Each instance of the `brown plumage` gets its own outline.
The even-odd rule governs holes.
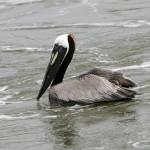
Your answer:
[[[63,82],[63,78],[67,68],[73,56],[73,54],[75,50],[75,42],[74,38],[72,34],[67,34],[69,35],[62,35],[57,38],[55,42],[53,52],[52,51],[53,56],[57,56],[58,54],[58,58],[56,57],[52,57],[56,59],[49,62],[54,62],[53,64],[49,63],[49,65],[43,81],[41,89],[37,98],[38,99],[41,97],[48,87],[50,85],[51,85],[49,95],[49,99],[50,103],[55,104],[67,105],[79,103],[88,104],[95,103],[121,100],[125,100],[133,98],[137,94],[135,91],[127,89],[128,88],[136,86],[136,83],[125,77],[124,77],[122,73],[104,69],[98,68],[93,69],[84,74]]]
[[[106,77],[106,78],[99,75],[95,75],[94,70],[91,70],[92,73],[89,72],[85,74],[79,76],[69,80],[61,83],[50,88],[49,99],[51,103],[58,104],[67,104],[81,103],[86,103],[88,104],[109,101],[125,100],[133,98],[136,93],[137,92],[128,89],[124,89],[121,84],[119,86],[118,83],[119,83],[117,79],[116,79],[115,83],[113,80],[112,82],[107,79],[110,77]],[[109,71],[112,72],[110,70],[106,70],[109,72]],[[131,86],[130,84],[129,82],[129,86]],[[116,83],[117,81],[117,85]]]
[[[86,74],[92,74],[102,77],[106,78],[108,80],[113,83],[122,87],[124,87],[128,88],[137,86],[137,84],[132,81],[124,76],[123,73],[118,72],[110,70],[98,68],[96,68],[91,70]]]

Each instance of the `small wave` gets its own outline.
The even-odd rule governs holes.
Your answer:
[[[110,148],[103,146],[105,147],[97,147],[87,148],[90,150],[105,150]]]
[[[23,4],[28,3],[39,2],[43,0],[6,0],[8,1],[4,1],[7,3],[13,5]]]
[[[136,142],[131,145],[136,148],[140,146],[138,145],[141,143],[138,142]]]
[[[9,87],[7,86],[2,86],[4,87],[0,87],[0,92],[2,93]]]
[[[70,111],[83,112],[85,110],[82,108],[88,108],[88,106],[83,106],[76,104],[76,105],[69,107],[68,110]]]
[[[11,95],[7,95],[7,96],[0,98],[1,101],[4,101],[9,99],[13,96]]]
[[[130,21],[120,22],[105,22],[89,23],[85,23],[79,22],[81,23],[65,24],[52,24],[48,23],[42,24],[35,24],[27,25],[12,27],[1,28],[1,30],[32,30],[45,29],[62,28],[71,27],[69,28],[75,27],[75,28],[96,27],[120,27],[131,28],[135,28],[143,26],[150,26],[150,21],[144,20],[131,21],[129,20]]]
[[[145,20],[139,20],[134,22],[130,21],[122,22],[117,22],[103,23],[82,23],[72,24],[75,26],[105,26],[103,27],[108,26],[112,26],[121,27],[134,28],[142,26],[149,26],[150,24],[150,22]]]
[[[6,104],[15,104],[22,103],[22,101],[17,101],[19,102],[6,102]]]
[[[51,116],[46,116],[42,118],[57,118],[57,116],[55,115]]]
[[[22,103],[21,101],[17,102],[5,102],[0,100],[0,105],[11,104]]]
[[[145,148],[150,146],[149,143],[149,141],[143,141],[141,142],[136,142],[131,145],[135,148]]]
[[[35,82],[41,85],[42,84],[42,80],[38,80]]]
[[[81,108],[83,107],[77,104],[75,105],[70,107],[68,110],[77,109]]]
[[[113,61],[101,60],[97,61],[99,62],[107,64],[110,64],[118,62],[118,61],[115,60]]]
[[[80,27],[80,28],[84,27],[88,27],[101,26],[113,26],[116,24],[112,23],[76,23],[74,24],[67,24],[55,25],[49,24],[51,25],[29,25],[14,27],[4,28],[0,30],[33,30],[44,29],[42,30],[46,29],[61,28],[71,27],[69,28],[74,27]]]
[[[11,98],[13,96],[11,95],[6,95],[8,96],[1,97],[0,100],[0,105],[4,105],[8,102],[4,102],[7,100]]]
[[[0,10],[5,9],[7,7],[5,5],[1,5],[0,8]]]
[[[32,52],[36,51],[43,52],[44,51],[49,52],[50,50],[45,48],[41,48],[27,47],[20,47],[6,46],[0,46],[1,51],[10,52],[20,51],[21,52],[28,51]]]
[[[150,87],[150,85],[145,85],[141,86],[135,87],[135,89],[143,89],[149,87]]]
[[[23,26],[19,26],[7,28],[3,28],[2,30],[31,30],[44,29],[58,28],[62,27],[66,27],[68,25],[25,25]]]
[[[4,114],[0,115],[0,119],[3,120],[11,120],[22,119],[33,118],[39,116],[41,114],[37,114],[26,116],[15,116],[3,115]]]
[[[134,28],[141,26],[149,26],[150,24],[150,22],[145,20],[140,20],[133,22],[134,21],[119,22],[111,22],[103,23],[105,22],[97,23],[83,23],[69,24],[65,25],[68,26],[76,26],[83,27],[81,26],[86,27],[86,26],[89,27],[95,26],[102,27],[100,26],[104,27],[111,26],[122,27],[126,27],[131,28],[136,27]]]
[[[120,68],[116,69],[113,69],[114,71],[123,70],[138,69],[141,68],[145,68],[145,69],[150,67],[150,61],[146,62],[145,62],[140,65],[134,65]]]
[[[5,102],[0,100],[0,105],[5,105],[7,103]]]

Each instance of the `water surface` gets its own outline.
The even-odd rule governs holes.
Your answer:
[[[150,92],[150,19],[149,15],[150,9],[150,4],[149,0],[134,0],[130,1],[126,0],[108,0],[104,1],[92,0],[62,0],[64,1],[57,0],[53,1],[49,0],[0,0],[0,95],[0,150],[6,150],[10,149],[33,150],[41,149],[50,150],[54,150],[58,149],[65,150],[121,150],[119,149],[127,150],[131,149],[146,150],[150,150]],[[98,67],[116,70],[122,72],[128,77],[137,82],[138,86],[135,90],[145,94],[137,96],[134,100],[118,102],[105,103],[97,105],[78,105],[66,107],[58,106],[50,106],[48,103],[48,92],[46,92],[38,104],[35,99],[37,95],[48,63],[55,38],[59,35],[65,33],[74,33],[76,41],[76,50],[72,61],[65,75],[65,80],[83,73],[94,67]]]

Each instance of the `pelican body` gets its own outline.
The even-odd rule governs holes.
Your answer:
[[[67,105],[71,105],[79,103],[80,104],[90,104],[94,103],[114,101],[123,100],[134,98],[137,93],[132,90],[126,88],[128,88],[136,86],[136,83],[125,77],[122,73],[104,69],[99,68],[95,68],[86,73],[71,79],[64,82],[63,81],[64,75],[68,66],[70,63],[72,59],[75,49],[75,42],[74,38],[72,34],[65,34],[58,36],[55,41],[50,61],[48,65],[47,70],[44,77],[41,88],[37,97],[37,100],[41,99],[40,98],[45,92],[50,85],[49,98],[49,100],[51,104]]]

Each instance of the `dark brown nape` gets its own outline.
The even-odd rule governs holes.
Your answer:
[[[68,37],[69,49],[67,54],[63,62],[60,67],[58,72],[57,73],[55,78],[52,84],[52,86],[53,86],[62,82],[64,77],[64,75],[68,66],[70,63],[72,59],[75,49],[75,42],[73,34],[69,34]]]
[[[69,44],[70,42],[69,46],[73,46],[74,51],[75,49],[75,45],[76,47],[74,36],[73,34],[69,34],[68,37],[68,41],[70,41]],[[70,45],[71,44],[73,45]]]

